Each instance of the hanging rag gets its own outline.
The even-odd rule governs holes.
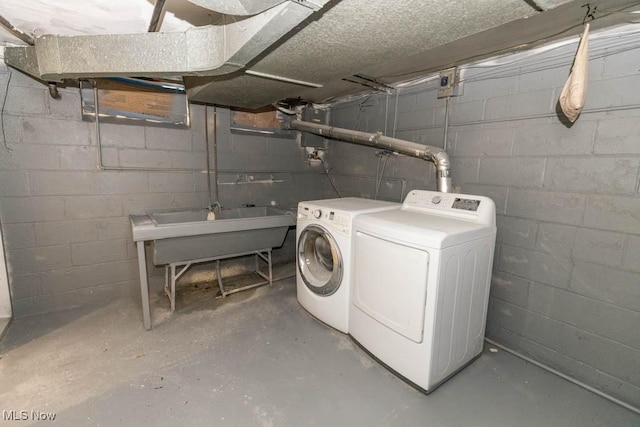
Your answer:
[[[577,118],[581,112],[585,104],[587,87],[588,67],[588,38],[589,24],[585,24],[584,32],[580,41],[570,74],[566,82],[560,95],[559,103],[563,112],[569,121],[573,123]]]

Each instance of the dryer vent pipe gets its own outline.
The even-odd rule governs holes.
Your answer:
[[[295,120],[289,123],[289,128],[312,133],[323,136],[357,144],[370,146],[378,148],[383,148],[406,155],[421,158],[429,161],[435,164],[437,176],[437,187],[438,191],[447,193],[452,192],[452,190],[449,155],[445,151],[437,147],[423,145],[408,141],[385,136],[378,133],[369,133],[347,129],[334,127],[300,120]]]

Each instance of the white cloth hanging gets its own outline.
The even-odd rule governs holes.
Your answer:
[[[581,112],[585,104],[587,88],[588,70],[588,38],[589,24],[585,24],[584,32],[580,41],[571,71],[560,95],[559,103],[563,112],[569,121],[573,123],[577,118]]]

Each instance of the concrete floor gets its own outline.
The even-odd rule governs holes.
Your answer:
[[[224,300],[214,298],[214,288],[190,287],[180,289],[177,313],[170,315],[166,298],[154,298],[155,329],[144,332],[138,300],[124,299],[102,306],[14,320],[0,348],[0,410],[54,412],[58,425],[89,425],[298,426],[363,425],[420,426],[640,426],[640,416],[616,405],[502,351],[486,352],[475,362],[427,397],[393,376],[344,336],[312,318],[296,302],[295,279],[289,278],[273,285],[235,294]]]

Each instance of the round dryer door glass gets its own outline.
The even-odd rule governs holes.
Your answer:
[[[314,225],[309,225],[301,233],[298,241],[297,254],[297,262],[299,271],[302,278],[307,287],[315,294],[323,296],[328,296],[334,293],[339,287],[342,281],[343,269],[342,256],[335,240],[327,230],[320,226]]]

